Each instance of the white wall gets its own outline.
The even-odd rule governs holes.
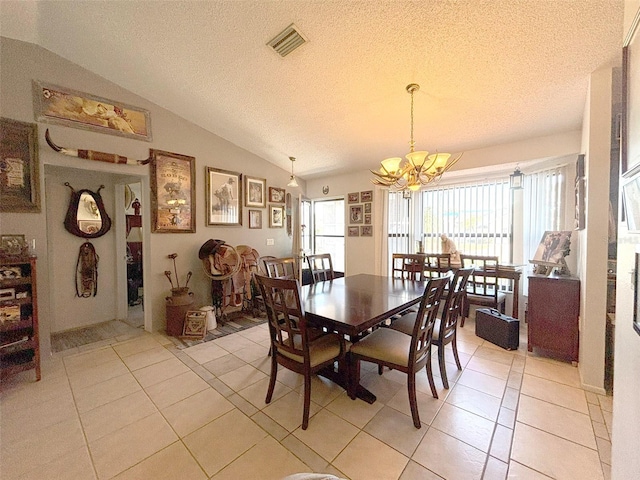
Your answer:
[[[640,237],[636,234],[628,234],[625,222],[619,222],[618,226],[616,312],[614,376],[614,404],[612,446],[612,479],[623,480],[640,478],[640,455],[638,455],[638,441],[640,434],[640,336],[634,331],[632,324],[634,305],[633,297],[634,287],[631,280],[631,272],[635,264],[635,255],[640,243]],[[625,1],[625,36],[635,14],[640,15],[640,0]],[[633,135],[628,138],[637,152],[640,147],[640,137]],[[640,109],[640,102],[635,102],[633,108]],[[636,44],[639,39],[636,33]]]
[[[48,218],[48,212],[57,217],[68,203],[58,183],[66,179],[77,189],[96,189],[102,183],[113,185],[116,181],[141,180],[143,185],[142,202],[144,222],[145,314],[154,331],[165,327],[165,298],[170,292],[170,286],[163,272],[171,266],[167,254],[178,253],[178,273],[184,277],[189,270],[194,272],[190,283],[195,297],[194,306],[210,304],[210,281],[204,274],[197,255],[199,247],[209,238],[220,238],[232,245],[246,244],[256,248],[261,255],[283,256],[291,254],[291,239],[284,228],[274,229],[249,230],[247,226],[247,209],[243,207],[243,227],[210,227],[205,225],[205,166],[215,167],[266,178],[268,186],[287,188],[295,197],[306,188],[304,181],[299,180],[301,187],[292,190],[286,187],[290,173],[202,129],[134,94],[36,45],[0,37],[0,113],[2,117],[34,123],[32,79],[120,101],[150,110],[154,142],[146,142],[66,127],[39,123],[38,128],[42,202],[42,212],[25,214],[0,213],[1,232],[21,234],[37,242],[39,307],[43,353],[49,352],[49,333],[78,326],[83,318],[87,324],[103,316],[87,314],[88,299],[68,298],[69,292],[75,292],[73,275],[80,239],[60,230],[64,217]],[[196,233],[167,234],[150,233],[150,218],[149,166],[116,165],[68,157],[53,151],[45,144],[44,133],[48,127],[56,144],[72,148],[84,148],[141,159],[148,158],[150,147],[195,157],[195,203]],[[112,236],[120,238],[124,246],[124,221],[119,230],[115,220],[116,212],[108,211],[114,222],[111,233],[93,241],[102,260],[99,268],[98,303],[105,299],[116,303],[120,290],[115,285],[126,281],[126,277],[116,279],[110,265],[114,260]],[[52,178],[46,191],[44,179],[51,166],[56,166],[56,180]],[[114,209],[113,191],[102,193]],[[58,315],[57,307],[65,299],[64,316]],[[266,246],[267,237],[274,239],[274,246]],[[85,171],[88,175],[75,175],[76,169]],[[105,314],[113,309],[100,307]],[[124,215],[124,209],[118,208],[119,214]]]

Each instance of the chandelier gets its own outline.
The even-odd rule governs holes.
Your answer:
[[[371,180],[373,184],[391,187],[398,190],[408,190],[417,191],[423,186],[437,180],[459,160],[462,154],[450,161],[451,154],[437,152],[431,155],[426,151],[414,151],[414,93],[420,88],[418,84],[410,84],[405,88],[411,96],[411,123],[410,150],[406,157],[406,161],[399,157],[387,158],[381,162],[381,168],[377,171],[370,171],[376,176]]]

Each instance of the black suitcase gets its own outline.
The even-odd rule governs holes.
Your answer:
[[[475,332],[477,336],[503,348],[509,350],[517,350],[519,346],[519,320],[501,313],[497,310],[490,308],[476,309],[476,315]]]

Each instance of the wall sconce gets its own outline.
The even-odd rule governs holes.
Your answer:
[[[524,174],[521,172],[518,166],[516,166],[515,170],[510,176],[510,188],[514,190],[517,189],[522,189],[523,187]]]

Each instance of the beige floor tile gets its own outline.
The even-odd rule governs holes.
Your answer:
[[[271,436],[280,442],[288,436],[290,432],[280,425],[274,420],[270,417],[261,411],[257,411],[252,415],[250,417],[251,419]]]
[[[570,386],[543,378],[531,375],[525,374],[523,378],[521,393],[533,397],[567,408],[583,413],[587,414],[589,411],[584,391],[580,388]]]
[[[156,348],[160,345],[154,336],[145,334],[146,335],[139,336],[127,341],[119,343],[113,346],[113,350],[122,358],[124,358],[148,350]]]
[[[508,470],[508,464],[493,457],[489,457],[486,464],[484,473],[482,479],[485,480],[505,480]]]
[[[499,347],[494,345],[487,342],[484,342],[476,351],[474,356],[489,360],[509,366],[511,366],[514,361],[514,358],[518,355],[513,351],[507,351]]]
[[[423,439],[412,457],[413,460],[444,478],[448,480],[479,480],[482,475],[487,454],[449,435],[445,434],[434,428],[430,428]]]
[[[409,461],[402,474],[399,478],[399,480],[441,480],[442,478],[424,467],[413,461]]]
[[[121,428],[157,412],[157,409],[145,393],[144,391],[140,390],[100,406],[87,412],[82,413],[80,416],[86,437],[88,442],[92,442]]]
[[[77,412],[75,404],[71,395],[64,395],[38,404],[34,407],[18,409],[14,407],[8,411],[3,408],[0,409],[0,425],[1,439],[2,443],[9,444],[20,440],[24,435],[24,431],[25,425],[29,425],[29,431],[35,433],[54,424],[68,420],[77,419]]]
[[[202,364],[206,369],[216,376],[220,376],[243,366],[246,365],[246,362],[232,354],[226,353],[225,355],[217,358],[208,362]]]
[[[506,380],[502,380],[483,373],[465,369],[459,379],[458,383],[498,398],[502,398],[506,385]]]
[[[315,375],[311,377],[311,400],[318,405],[325,406],[339,396],[345,393],[345,391],[342,387],[321,376]],[[302,395],[305,386],[301,385],[295,389]]]
[[[597,448],[590,418],[587,415],[524,395],[521,395],[520,404],[517,415],[517,421],[577,443],[593,449]]]
[[[611,465],[611,441],[600,438],[596,438],[598,448],[598,452],[600,457],[601,462],[608,465]]]
[[[230,411],[234,408],[233,404],[212,388],[207,388],[161,410],[162,414],[180,437],[184,437],[199,428]]]
[[[418,392],[416,394],[416,399],[421,423],[427,425],[431,424],[436,415],[444,403],[443,400],[434,398],[429,394]],[[411,418],[411,411],[408,396],[406,389],[397,392],[395,396],[387,402],[387,406],[391,407],[410,417],[409,420],[413,425]]]
[[[495,424],[491,421],[452,405],[445,403],[441,408],[431,426],[460,440],[471,445],[484,452],[488,452],[490,446]]]
[[[515,370],[511,370],[507,382],[507,386],[515,389],[520,390],[522,383],[523,377],[523,373],[514,371]]]
[[[79,419],[76,417],[50,426],[35,432],[30,432],[26,430],[23,438],[11,444],[0,442],[0,465],[2,465],[2,478],[16,478],[30,471],[52,462],[85,446],[85,441]]]
[[[216,341],[211,341],[209,342],[205,342],[183,350],[187,355],[199,364],[203,364],[224,356],[230,352],[222,348],[216,344]]]
[[[100,383],[89,386],[78,390],[74,392],[76,404],[79,412],[83,413],[128,395],[142,389],[133,376],[128,371],[123,375],[114,377]]]
[[[502,406],[499,413],[497,423],[511,429],[515,428],[516,415],[516,411],[508,409]]]
[[[113,480],[140,480],[144,479],[163,480],[205,480],[208,478],[204,472],[199,466],[193,457],[181,442],[175,442],[170,445],[116,476]]]
[[[313,450],[328,461],[331,462],[356,435],[359,430],[355,427],[329,411],[322,409],[310,420],[307,430],[297,429],[292,433]]]
[[[367,433],[360,432],[347,446],[332,463],[352,480],[365,480],[398,478],[405,468],[410,459]]]
[[[522,423],[517,422],[514,435],[511,458],[521,464],[558,480],[573,480],[577,479],[586,480],[599,480],[603,478],[598,452]]]
[[[330,465],[327,460],[322,457],[293,435],[287,435],[280,443],[307,465],[308,465],[312,472],[319,472],[330,473]],[[340,475],[340,479],[344,477],[344,475]]]
[[[509,469],[507,477],[508,480],[549,480],[549,477],[518,463],[512,460],[509,465]]]
[[[233,354],[248,363],[263,357],[268,357],[269,348],[258,344],[254,344],[247,347],[241,348],[233,352]]]
[[[599,405],[589,404],[588,403],[589,414],[591,418],[592,421],[599,423],[605,423],[603,413]]]
[[[116,352],[110,347],[106,348],[102,348],[64,357],[63,361],[69,376],[71,376],[83,370],[89,369],[102,364],[120,359]]]
[[[599,405],[599,400],[598,395],[592,392],[585,391],[584,394],[588,403],[593,404]]]
[[[0,390],[0,415],[6,414],[10,412],[18,412],[31,409],[42,403],[48,402],[53,399],[59,399],[63,401],[68,398],[72,398],[71,388],[66,375],[60,376],[46,377],[43,372],[41,381],[35,382],[30,376],[27,381],[18,374],[2,379],[2,387]],[[32,374],[32,371],[21,373],[28,374]]]
[[[221,347],[228,352],[232,353],[243,348],[255,345],[255,342],[251,341],[245,336],[235,333],[206,343],[212,343]]]
[[[183,439],[186,446],[209,476],[214,475],[243,454],[267,436],[266,432],[238,410],[235,409],[197,430]]]
[[[277,376],[277,380],[292,389],[296,389],[304,383],[304,379],[302,375],[294,372],[283,367],[279,366]],[[270,368],[269,371],[265,372],[267,376],[270,376]]]
[[[193,372],[189,371],[161,382],[153,385],[145,389],[146,392],[159,409],[163,409],[198,392],[210,388],[208,384]]]
[[[507,387],[505,390],[502,402],[502,406],[512,410],[516,410],[518,405],[520,395],[518,390],[511,388]]]
[[[426,426],[420,429],[415,428],[410,417],[392,408],[386,406],[378,412],[364,428],[364,431],[375,437],[408,457],[412,455],[425,434],[427,430]]]
[[[403,382],[399,383],[390,379],[388,375],[379,376],[376,370],[376,372],[369,373],[361,377],[360,384],[375,394],[378,401],[385,404],[389,401],[401,390],[406,392],[406,375]]]
[[[570,364],[552,360],[528,356],[526,362],[525,369],[525,373],[550,380],[567,385],[580,388],[581,384],[579,377],[578,369]]]
[[[296,391],[292,391],[277,400],[271,402],[268,406],[263,409],[263,412],[272,418],[290,432],[292,432],[302,424],[303,408],[303,395]],[[320,406],[311,401],[310,408],[310,418],[309,423],[313,423],[313,416],[320,410]]]
[[[66,480],[96,480],[96,476],[87,447],[82,445],[82,447],[56,458],[50,462],[43,465],[36,466],[20,477],[20,480],[41,480],[45,479]]]
[[[218,377],[222,381],[235,391],[241,390],[267,377],[264,373],[250,365],[246,364],[245,365],[237,369],[231,371]]]
[[[137,370],[132,373],[139,383],[145,388],[181,374],[188,372],[189,368],[182,362],[172,355],[171,358]]]
[[[499,398],[493,396],[465,386],[457,383],[447,398],[446,402],[485,418],[492,421],[497,419],[500,409],[501,402]]]
[[[69,375],[69,381],[74,392],[106,381],[119,376],[130,373],[128,368],[126,366],[120,359],[116,359],[80,370],[73,374]]]
[[[491,456],[508,463],[510,457],[510,453],[513,434],[513,430],[501,425],[497,425],[491,442],[490,453]]]
[[[248,339],[256,343],[265,342],[269,343],[270,341],[268,328],[264,329],[264,328],[255,327],[247,329],[238,332],[239,335]]]
[[[157,347],[150,349],[124,357],[123,361],[131,371],[138,370],[145,367],[175,358],[167,349],[159,345]]]
[[[468,355],[474,355],[479,346],[479,343],[472,343],[466,340],[462,340],[459,338],[456,340],[458,351],[462,352]]]
[[[267,375],[270,375],[271,371],[271,357],[267,356],[265,356],[252,361],[250,364]]]
[[[476,371],[505,380],[509,379],[510,365],[503,364],[478,355],[475,355],[469,362],[467,365],[468,369]]]
[[[262,480],[279,480],[289,475],[300,472],[309,472],[310,468],[301,461],[284,447],[271,437],[266,437],[257,444],[235,460],[212,478],[215,480],[231,480],[257,478],[258,476]]]
[[[269,378],[265,378],[239,391],[238,394],[244,398],[257,408],[262,409],[268,405],[265,402],[267,392],[270,379]],[[292,391],[291,389],[278,381],[276,381],[271,401],[275,401],[285,395]]]
[[[89,447],[99,479],[111,478],[157,452],[177,440],[176,435],[164,419],[158,412],[102,437],[94,442],[89,442]]]
[[[605,424],[594,422],[592,420],[592,426],[596,437],[606,439],[606,440],[610,440],[610,436]]]
[[[609,412],[613,412],[613,397],[611,396],[597,395],[602,412],[603,411]]]
[[[380,410],[384,405],[380,402],[375,402],[371,404],[359,399],[353,400],[344,392],[327,405],[326,409],[346,420],[357,427],[362,429]]]

